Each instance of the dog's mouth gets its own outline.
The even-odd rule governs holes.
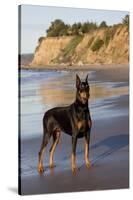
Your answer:
[[[85,104],[87,104],[85,103],[89,100],[86,98],[82,97],[81,100],[82,103]]]

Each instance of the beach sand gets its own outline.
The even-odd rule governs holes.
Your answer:
[[[90,150],[90,157],[91,165],[90,170],[86,168],[84,160],[84,140],[79,138],[77,145],[77,162],[78,170],[75,176],[71,173],[71,138],[62,132],[61,140],[56,150],[54,158],[55,162],[55,166],[52,171],[49,169],[48,162],[49,151],[50,143],[47,147],[44,160],[45,171],[43,175],[39,175],[37,172],[38,152],[41,144],[42,136],[35,137],[21,140],[21,176],[20,181],[21,189],[20,193],[24,195],[31,194],[41,194],[65,192],[87,191],[96,190],[129,188],[129,101],[128,90],[125,92],[116,94],[106,98],[105,97],[98,103],[92,104],[91,108],[93,125],[91,133]],[[114,88],[120,88],[124,91],[124,87],[128,88],[128,66],[122,66],[114,70],[114,67],[107,69],[102,67],[93,69],[94,73],[93,79],[97,81],[103,81],[103,83],[110,82],[114,83]],[[95,109],[95,115],[92,114]]]

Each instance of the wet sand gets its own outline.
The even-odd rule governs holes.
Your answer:
[[[21,152],[22,150],[21,161],[22,166],[21,173],[21,193],[25,195],[28,194],[40,194],[64,192],[89,191],[92,190],[115,189],[129,188],[129,115],[129,108],[128,85],[128,68],[123,66],[115,71],[111,68],[107,70],[105,68],[101,69],[95,69],[91,80],[100,81],[105,85],[109,82],[114,83],[113,88],[114,95],[113,94],[108,94],[108,88],[103,93],[99,100],[95,100],[95,90],[93,90],[93,98],[90,104],[90,108],[92,115],[93,125],[91,133],[90,150],[90,158],[92,166],[89,170],[85,167],[84,158],[84,143],[83,139],[78,139],[77,150],[77,162],[78,170],[75,176],[72,175],[70,158],[71,154],[71,138],[62,132],[61,140],[56,150],[54,159],[55,161],[55,168],[51,171],[48,165],[49,161],[48,159],[50,143],[47,147],[44,162],[45,170],[44,174],[40,176],[37,172],[37,156],[40,146],[42,137],[41,135],[30,138],[23,138],[21,144]],[[107,93],[109,97],[105,98],[105,97]],[[47,102],[45,98],[43,101]],[[42,90],[42,96],[44,93]]]

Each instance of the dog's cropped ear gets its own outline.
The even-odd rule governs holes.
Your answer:
[[[76,73],[76,87],[78,88],[81,82],[81,81],[78,75]]]
[[[85,81],[88,85],[88,73],[85,80]]]

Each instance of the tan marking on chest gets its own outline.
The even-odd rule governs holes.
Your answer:
[[[79,130],[84,127],[84,128],[88,126],[90,129],[92,125],[92,124],[91,120],[85,121],[87,120],[81,120],[83,121],[78,121],[77,124],[78,130]],[[88,124],[87,125],[87,123],[88,123]]]
[[[80,131],[81,128],[86,126],[86,121],[84,120],[80,121],[78,121],[77,126]]]

